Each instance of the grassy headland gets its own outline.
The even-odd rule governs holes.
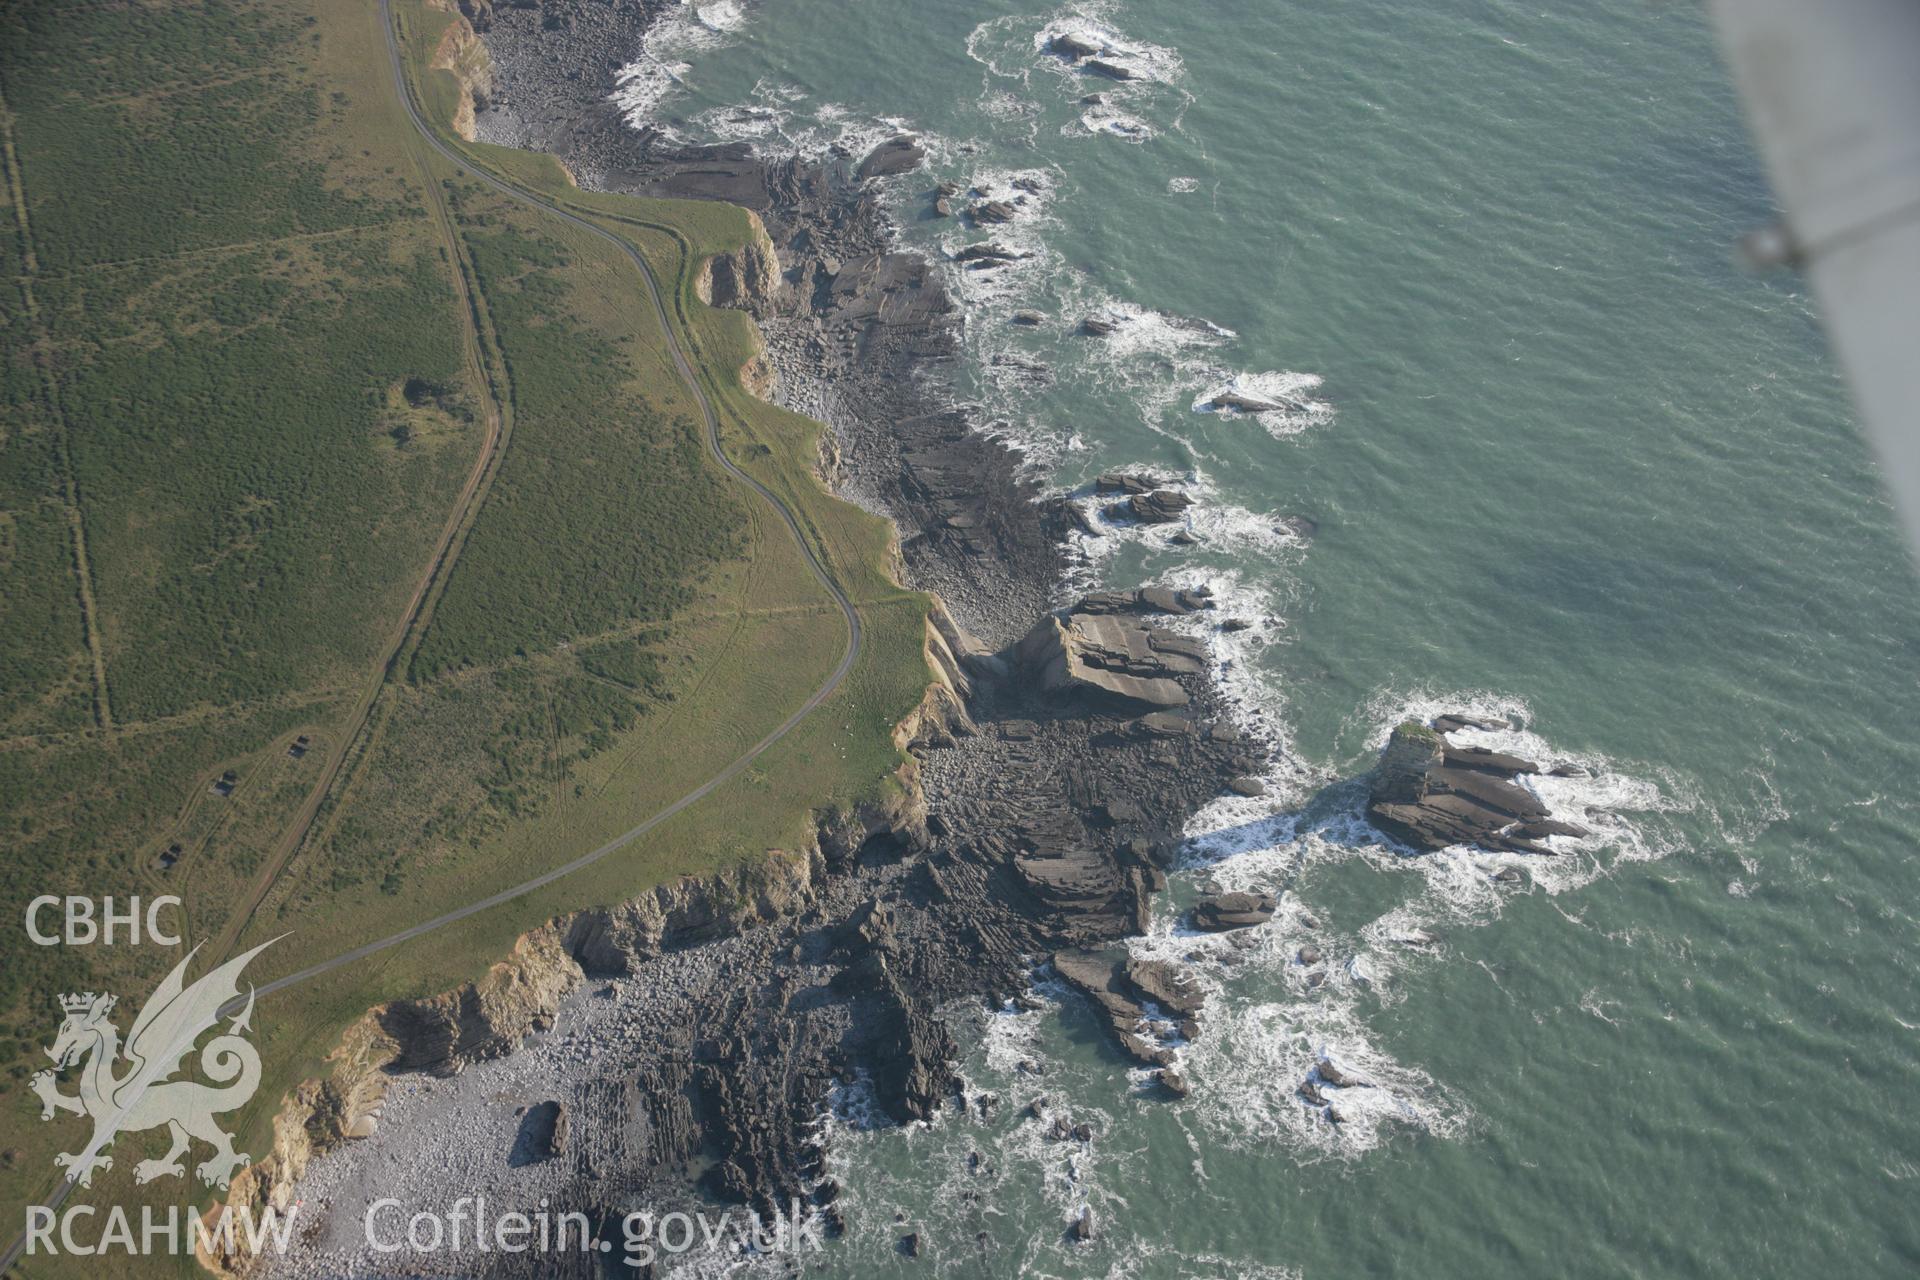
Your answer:
[[[394,92],[374,9],[278,0],[252,5],[83,6],[17,2],[0,8],[0,118],[8,175],[0,305],[0,829],[11,918],[40,892],[185,897],[192,940],[247,943],[291,932],[255,965],[263,981],[520,882],[611,839],[714,775],[803,703],[845,651],[846,624],[773,511],[706,456],[695,402],[676,373],[633,266],[607,241],[484,187],[419,143]],[[817,424],[754,400],[737,379],[758,341],[746,316],[700,305],[691,282],[705,257],[746,243],[748,215],[726,206],[621,199],[577,191],[549,158],[460,143],[470,161],[590,217],[648,257],[721,420],[726,453],[782,498],[861,615],[867,640],[854,671],[830,701],[718,792],[572,878],[264,1001],[257,1022],[268,1078],[238,1125],[241,1149],[262,1152],[278,1103],[371,1003],[448,988],[502,955],[516,935],[559,911],[623,898],[671,876],[715,871],[803,841],[814,809],[852,805],[885,789],[900,760],[890,732],[921,696],[924,600],[891,582],[889,530],[817,485]],[[24,1080],[54,1028],[60,991],[112,988],[133,1008],[178,955],[163,948],[34,948],[15,925],[0,935],[0,1200],[23,1206],[53,1186],[51,1154],[85,1142],[78,1120],[42,1126]],[[450,137],[459,88],[427,64],[453,15],[412,0],[398,10],[415,91]],[[126,1135],[121,1166],[79,1196],[98,1202],[207,1197],[197,1184],[134,1191],[125,1175],[147,1135]]]

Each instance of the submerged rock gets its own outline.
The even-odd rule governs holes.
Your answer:
[[[1015,261],[1028,256],[991,241],[964,246],[953,254],[954,261],[971,262],[987,260],[996,261]]]
[[[1307,516],[1294,514],[1281,517],[1276,522],[1276,527],[1283,532],[1291,534],[1304,540],[1311,539],[1318,531],[1319,526],[1317,521]]]
[[[1296,402],[1252,396],[1229,390],[1215,395],[1207,401],[1207,407],[1216,410],[1227,410],[1248,414],[1258,414],[1268,412],[1282,412],[1299,408]]]

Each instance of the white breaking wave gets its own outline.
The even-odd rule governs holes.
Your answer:
[[[690,57],[699,52],[719,47],[748,20],[738,0],[704,0],[700,3],[683,2],[649,24],[636,57],[616,73],[616,87],[611,97],[630,126],[637,128],[653,123],[663,101],[682,88],[691,69]]]
[[[1330,930],[1296,896],[1285,895],[1273,919],[1258,928],[1226,934],[1193,934],[1164,914],[1152,933],[1129,944],[1135,955],[1180,963],[1206,993],[1201,1039],[1178,1050],[1179,1066],[1194,1092],[1178,1106],[1200,1124],[1210,1141],[1229,1148],[1282,1149],[1298,1159],[1355,1158],[1389,1140],[1395,1128],[1413,1128],[1443,1137],[1462,1133],[1472,1118],[1467,1107],[1424,1072],[1401,1063],[1373,1043],[1361,1011],[1379,965],[1351,965],[1351,940]],[[1221,888],[1258,887],[1220,874]],[[1317,1102],[1300,1091],[1311,1082],[1322,1098]]]
[[[1222,935],[1194,934],[1169,910],[1134,951],[1182,963],[1208,990],[1201,1040],[1178,1051],[1194,1093],[1186,1103],[1214,1141],[1233,1146],[1278,1146],[1301,1158],[1358,1158],[1404,1127],[1452,1138],[1472,1128],[1472,1108],[1417,1066],[1400,1062],[1372,1041],[1368,1011],[1403,999],[1406,971],[1449,962],[1448,932],[1494,924],[1515,893],[1567,894],[1625,864],[1663,856],[1680,846],[1658,818],[1693,806],[1678,779],[1651,780],[1598,755],[1560,750],[1534,732],[1524,703],[1488,694],[1381,693],[1363,711],[1368,760],[1398,723],[1457,711],[1500,727],[1453,734],[1459,743],[1512,752],[1572,775],[1522,778],[1559,818],[1581,823],[1591,835],[1550,838],[1551,856],[1498,853],[1462,847],[1414,855],[1393,845],[1365,820],[1365,780],[1292,764],[1280,692],[1254,673],[1258,652],[1278,639],[1272,627],[1227,632],[1202,613],[1171,624],[1207,636],[1243,728],[1265,736],[1284,762],[1265,779],[1270,795],[1218,799],[1190,821],[1182,881],[1202,877],[1212,889],[1273,893],[1281,907],[1266,925]],[[1295,887],[1315,867],[1353,860],[1416,883],[1413,895],[1373,919],[1348,924],[1325,919]],[[1249,614],[1265,599],[1234,576],[1212,578],[1219,613]],[[1509,868],[1524,877],[1515,885],[1493,878]],[[1299,1088],[1311,1079],[1322,1097],[1315,1101]],[[1175,574],[1169,584],[1192,585],[1194,577]],[[1325,1063],[1348,1085],[1330,1084]]]
[[[1235,374],[1225,381],[1202,389],[1192,402],[1193,412],[1212,414],[1226,418],[1251,418],[1277,438],[1297,434],[1332,417],[1332,405],[1311,395],[1323,384],[1318,375],[1285,371]]]
[[[1072,137],[1076,133],[1117,137],[1127,142],[1144,143],[1156,135],[1153,127],[1141,117],[1116,108],[1104,102],[1088,104],[1076,123],[1063,127],[1062,133]]]
[[[1184,66],[1178,53],[1170,48],[1130,38],[1100,18],[1105,6],[1081,5],[1067,9],[1044,23],[1030,38],[1034,55],[1079,77],[1079,82],[1107,90],[1144,83],[1171,84],[1184,76]],[[1077,57],[1068,57],[1067,48],[1091,50]],[[1088,63],[1097,63],[1111,71],[1089,68]]]
[[[700,111],[689,118],[693,133],[703,140],[752,143],[762,152],[797,155],[816,162],[844,156],[857,161],[885,140],[905,134],[914,136],[929,152],[939,149],[944,142],[921,133],[904,117],[866,115],[836,102],[815,103],[797,86],[762,78],[747,101]]]
[[[706,3],[696,3],[692,6],[699,22],[710,30],[717,32],[732,31],[744,25],[747,16],[742,6],[734,0],[710,0]]]
[[[1133,143],[1147,142],[1165,129],[1176,126],[1191,98],[1184,90],[1169,87],[1185,79],[1184,63],[1174,49],[1129,37],[1110,22],[1110,4],[1079,3],[1047,15],[1011,15],[983,22],[971,32],[966,45],[969,56],[986,68],[995,80],[1016,83],[1025,91],[1035,88],[1035,73],[1052,82],[1056,94],[1082,108],[1059,129],[1067,137],[1110,137]],[[1007,91],[989,87],[988,95],[1004,97]]]
[[[1458,711],[1504,727],[1455,735],[1457,741],[1513,752],[1570,775],[1522,778],[1554,814],[1591,832],[1550,838],[1548,857],[1456,848],[1414,856],[1385,839],[1364,819],[1365,785],[1332,765],[1304,762],[1293,746],[1284,687],[1264,656],[1287,639],[1286,614],[1307,540],[1283,512],[1255,512],[1220,493],[1210,443],[1253,424],[1280,440],[1335,418],[1317,373],[1231,366],[1232,329],[1116,296],[1125,278],[1069,264],[1047,244],[1068,193],[1066,171],[1032,161],[1043,121],[1069,135],[1096,134],[1145,143],[1166,127],[1169,101],[1187,102],[1178,52],[1127,36],[1103,4],[1079,4],[1045,15],[1013,15],[976,26],[966,49],[989,73],[977,104],[992,142],[934,137],[902,120],[815,102],[793,85],[762,81],[749,101],[694,116],[703,135],[812,156],[858,156],[896,133],[914,133],[930,153],[928,180],[878,185],[895,219],[943,172],[962,183],[955,208],[998,199],[1015,210],[1008,223],[973,227],[958,219],[935,227],[939,264],[966,316],[965,343],[992,433],[1019,446],[1032,470],[1046,472],[1089,446],[1078,430],[1032,402],[1057,374],[1124,395],[1149,429],[1175,442],[1185,460],[1165,481],[1196,500],[1178,523],[1154,526],[1106,519],[1097,498],[1085,503],[1096,533],[1076,538],[1073,588],[1107,586],[1120,550],[1151,581],[1212,588],[1218,608],[1165,624],[1205,639],[1234,720],[1274,750],[1263,796],[1222,796],[1190,821],[1180,880],[1276,894],[1282,906],[1268,924],[1224,935],[1192,934],[1163,903],[1160,921],[1133,950],[1183,964],[1207,990],[1202,1037],[1176,1051],[1194,1094],[1174,1105],[1215,1143],[1285,1150],[1298,1159],[1357,1158],[1406,1128],[1448,1138],[1470,1129],[1473,1111],[1441,1082],[1379,1046],[1368,1023],[1379,1006],[1405,999],[1407,973],[1450,962],[1449,932],[1493,925],[1516,894],[1567,895],[1623,864],[1667,855],[1679,842],[1658,816],[1693,806],[1686,784],[1556,748],[1533,731],[1525,704],[1499,695],[1381,691],[1341,738],[1377,751],[1396,722]],[[746,18],[737,2],[684,5],[656,27],[639,59],[621,73],[620,106],[639,124],[685,81],[689,52],[727,41]],[[1044,1203],[1064,1217],[1089,1204],[1107,1212],[1125,1179],[1102,1179],[1125,1154],[1102,1142],[1089,1152],[1044,1138],[1045,1125],[1028,1122],[1003,1135],[996,1157],[1031,1173]],[[1407,884],[1404,901],[1366,921],[1323,921],[1298,888],[1304,871],[1355,861]],[[1022,1063],[1056,1071],[1045,1051],[1056,1010],[985,1014],[976,1065],[988,1080],[1025,1082]],[[841,1168],[878,1118],[866,1081],[838,1089],[824,1125]],[[892,1137],[927,1154],[970,1141],[963,1120],[944,1117]],[[1110,1128],[1105,1085],[1072,1081],[1075,1116]],[[964,1216],[964,1183],[946,1184],[927,1214]],[[851,1186],[850,1213],[879,1210],[887,1191]],[[1007,252],[994,266],[958,260],[963,249],[991,242]],[[1063,36],[1092,51],[1070,59],[1054,49]],[[1196,192],[1199,178],[1173,177],[1169,194]],[[1087,61],[1101,60],[1125,75],[1087,74]],[[970,1109],[992,1090],[969,1083]],[[1323,1100],[1299,1092],[1311,1077]]]

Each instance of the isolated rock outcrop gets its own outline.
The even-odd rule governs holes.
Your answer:
[[[1192,910],[1191,919],[1195,928],[1210,932],[1221,932],[1250,927],[1264,923],[1272,917],[1277,908],[1277,900],[1269,893],[1231,892],[1206,896],[1199,900]]]
[[[1074,61],[1097,54],[1103,49],[1101,45],[1082,36],[1071,32],[1062,32],[1052,36],[1046,45],[1049,51],[1070,61]]]
[[[1106,513],[1113,518],[1130,519],[1149,524],[1171,523],[1180,520],[1194,501],[1188,496],[1173,490],[1162,489],[1144,493],[1136,493],[1124,501],[1108,507]]]
[[[856,179],[863,181],[872,178],[901,174],[917,168],[925,159],[926,153],[916,138],[906,135],[900,135],[879,144],[862,160],[855,172]]]
[[[1551,835],[1585,835],[1584,827],[1552,819],[1544,802],[1515,778],[1541,772],[1535,762],[1478,747],[1454,747],[1444,732],[1423,723],[1407,722],[1393,730],[1371,784],[1367,816],[1385,833],[1419,849],[1435,850],[1465,843],[1493,850],[1545,855],[1553,851],[1539,841]],[[1470,723],[1463,717],[1444,717],[1440,722],[1464,727]]]
[[[1013,250],[992,241],[987,241],[965,246],[954,252],[953,257],[955,261],[966,262],[991,261],[1015,261],[1027,257],[1025,253]]]
[[[1110,472],[1099,475],[1095,481],[1095,492],[1102,495],[1120,494],[1133,495],[1142,495],[1150,493],[1160,485],[1154,476],[1132,473]]]

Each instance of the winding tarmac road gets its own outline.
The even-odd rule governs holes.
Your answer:
[[[699,406],[710,454],[725,471],[750,488],[780,516],[816,578],[832,596],[848,625],[848,644],[833,672],[796,710],[759,741],[708,780],[622,834],[591,851],[527,881],[274,980],[256,989],[255,998],[280,991],[521,897],[596,863],[667,821],[736,777],[837,691],[859,657],[864,641],[862,623],[854,606],[807,539],[796,516],[778,496],[728,458],[720,444],[718,416],[674,327],[652,268],[632,244],[595,223],[476,166],[438,136],[411,96],[388,0],[379,0],[378,7],[396,91],[410,121],[427,145],[455,167],[502,195],[535,208],[612,243],[639,271],[675,368]],[[11,1269],[27,1243],[23,1232],[0,1259],[0,1275]],[[65,1178],[45,1204],[56,1211],[76,1184]],[[97,1134],[87,1153],[97,1152],[113,1134]],[[238,999],[222,1013],[238,1012]]]

